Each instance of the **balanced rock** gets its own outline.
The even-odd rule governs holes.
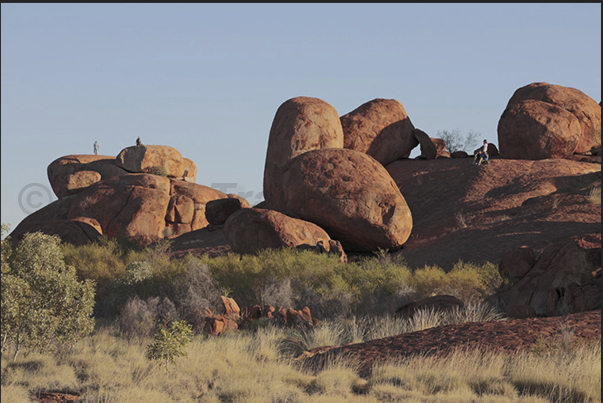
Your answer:
[[[394,99],[387,99],[377,98],[363,104],[354,110],[341,117],[341,123],[344,135],[344,148],[354,150],[368,154],[384,166],[396,160],[409,156],[412,149],[416,147],[419,143],[414,134],[414,127],[400,102]]]
[[[223,229],[225,238],[235,253],[253,253],[268,248],[295,247],[302,244],[315,244],[320,241],[327,245],[330,237],[324,230],[315,224],[303,220],[290,217],[277,211],[253,208],[243,208],[231,214],[226,221]]]
[[[250,208],[249,203],[244,204],[241,199],[232,197],[222,199],[218,199],[207,202],[205,212],[206,218],[210,225],[223,225],[231,214],[242,208]]]
[[[122,150],[116,158],[117,165],[127,171],[134,173],[144,173],[148,172],[156,167],[163,167],[169,177],[182,178],[184,174],[184,159],[178,150],[170,146],[154,145],[141,145],[128,147]]]
[[[426,159],[435,159],[437,155],[437,151],[436,147],[431,138],[428,134],[423,131],[419,129],[415,128],[413,133],[417,141],[419,142],[420,146],[421,155]]]
[[[273,200],[282,197],[282,169],[289,160],[307,151],[326,148],[343,148],[343,133],[339,116],[335,108],[326,102],[317,98],[305,97],[296,97],[286,101],[278,108],[270,130],[263,180],[263,192],[266,203],[270,208]]]
[[[593,147],[601,144],[600,134],[601,116],[601,106],[581,91],[573,88],[539,82],[522,87],[515,91],[499,121],[498,130],[499,143],[501,156],[505,158],[520,159],[565,158],[574,153],[585,153]],[[522,155],[521,151],[522,147],[526,149]]]
[[[306,152],[291,160],[285,168],[283,178],[284,198],[274,202],[276,210],[288,215],[315,223],[325,230],[334,239],[338,239],[346,250],[359,251],[375,251],[380,248],[393,250],[398,249],[406,242],[412,229],[412,216],[407,204],[395,183],[385,168],[372,157],[359,151],[347,149],[324,149]]]
[[[101,180],[129,173],[116,165],[115,158],[110,156],[94,155],[69,155],[55,159],[47,168],[47,175],[52,188],[57,197],[60,198],[80,192],[85,188]]]
[[[575,236],[546,248],[530,270],[507,290],[500,293],[499,297],[505,306],[522,305],[530,305],[538,315],[551,316],[556,316],[568,313],[576,313],[601,308],[601,233]]]

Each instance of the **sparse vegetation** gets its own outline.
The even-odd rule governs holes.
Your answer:
[[[43,391],[60,390],[79,395],[82,402],[162,402],[166,401],[241,402],[288,401],[295,402],[486,401],[493,402],[600,401],[600,344],[586,344],[557,348],[559,341],[542,340],[534,351],[508,355],[477,351],[457,351],[452,359],[417,356],[400,361],[379,364],[367,379],[360,378],[358,362],[341,357],[318,368],[305,368],[295,357],[314,347],[358,343],[447,324],[503,319],[496,308],[484,302],[503,282],[494,263],[474,264],[458,261],[448,273],[436,266],[410,269],[402,258],[383,250],[352,263],[342,264],[336,257],[292,249],[268,250],[256,255],[229,255],[212,258],[189,256],[181,260],[171,260],[168,253],[169,241],[144,248],[113,240],[80,247],[60,245],[80,281],[91,278],[104,285],[96,300],[97,329],[91,335],[78,338],[72,348],[18,355],[14,361],[2,355],[2,397],[24,402]],[[191,313],[214,307],[215,300],[228,292],[241,307],[266,303],[295,307],[309,306],[313,316],[323,320],[321,325],[304,330],[283,328],[267,324],[214,337],[192,332],[195,324],[183,322]],[[435,294],[451,294],[465,302],[466,307],[446,313],[419,311],[411,320],[391,315],[402,304]],[[178,333],[182,336],[176,344],[169,341]],[[3,281],[3,326],[4,330],[4,285]],[[5,262],[3,241],[3,277]],[[571,368],[569,375],[561,367]],[[6,349],[14,352],[14,344]]]
[[[601,400],[600,382],[601,343],[578,345],[573,350],[551,349],[545,355],[526,352],[508,354],[474,350],[458,350],[446,359],[419,355],[377,364],[369,378],[363,380],[358,373],[358,365],[352,360],[336,359],[315,371],[292,360],[291,351],[284,350],[281,343],[287,335],[283,329],[269,327],[253,332],[230,333],[220,337],[192,336],[187,357],[166,375],[164,369],[147,360],[144,345],[126,343],[110,325],[101,328],[94,334],[79,342],[69,355],[59,359],[48,355],[32,354],[15,362],[2,360],[2,396],[24,397],[51,388],[79,394],[82,402],[164,402],[168,401],[237,402],[291,401],[298,402],[387,402],[396,401],[457,402],[461,401],[508,402],[596,402]]]
[[[598,187],[594,187],[589,191],[588,198],[588,202],[592,204],[601,204],[601,188],[600,186]]]
[[[145,173],[147,173],[160,176],[167,177],[168,175],[167,171],[165,167],[161,165],[154,165],[156,166],[149,167],[144,170]]]
[[[455,212],[455,219],[460,229],[461,228],[467,228],[468,216],[465,214],[461,212],[457,212],[456,214]]]
[[[445,141],[447,151],[451,152],[460,151],[464,151],[471,155],[473,154],[473,150],[479,145],[480,134],[473,131],[469,131],[464,137],[458,128],[451,131],[445,130],[437,132],[437,137]]]

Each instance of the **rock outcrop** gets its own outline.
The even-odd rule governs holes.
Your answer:
[[[274,209],[288,215],[315,223],[325,230],[332,238],[340,241],[346,250],[373,252],[380,248],[394,250],[400,248],[408,238],[412,229],[412,216],[404,198],[386,169],[373,158],[366,154],[348,149],[324,149],[306,152],[291,160],[284,169],[283,182],[284,198],[273,201]]]
[[[96,155],[68,155],[56,159],[47,167],[47,175],[52,188],[56,196],[60,198],[80,192],[85,188],[101,180],[129,173],[116,165],[115,158],[110,156]]]
[[[129,174],[103,181],[87,188],[77,195],[69,211],[68,218],[73,219],[80,217],[86,217],[96,219],[103,230],[103,234],[112,237],[131,237],[145,243],[154,241],[163,238],[163,231],[165,227],[165,216],[170,200],[170,179],[156,175],[144,174]]]
[[[173,235],[178,235],[187,232],[203,228],[209,224],[206,217],[206,204],[210,201],[220,199],[229,198],[224,192],[204,185],[178,180],[171,180],[170,194],[171,198],[180,197],[185,197],[193,201],[193,215],[190,224],[182,222],[179,224],[184,224],[184,228],[179,229],[183,225],[168,225],[174,231]],[[190,225],[190,229],[187,231],[187,225]]]
[[[270,131],[264,171],[263,190],[265,201],[271,209],[273,200],[282,198],[282,170],[289,160],[307,151],[328,148],[343,148],[343,133],[339,116],[336,110],[326,102],[317,98],[305,97],[297,97],[288,100],[279,107],[274,118]]]
[[[321,241],[328,248],[330,237],[324,230],[315,224],[303,220],[290,217],[277,211],[253,208],[244,208],[232,213],[225,222],[223,230],[225,238],[235,253],[255,253],[261,250],[270,248],[293,247],[304,244],[315,244]]]
[[[174,178],[182,178],[184,174],[184,159],[178,150],[170,146],[158,145],[142,145],[128,147],[122,150],[116,158],[116,164],[120,167],[129,172],[136,173],[145,173],[156,167],[163,167],[167,175]],[[190,163],[186,165],[191,168]]]
[[[95,239],[101,234],[111,237],[127,237],[143,244],[147,244],[168,237],[173,237],[202,228],[209,224],[205,216],[205,206],[208,201],[229,198],[223,192],[209,187],[181,180],[156,175],[139,173],[115,176],[80,189],[77,194],[66,196],[26,217],[11,234],[11,238],[20,239],[25,232],[41,231],[50,234],[58,234],[64,242],[80,245]]]
[[[566,158],[574,153],[584,153],[601,144],[600,134],[601,116],[601,106],[581,91],[574,88],[560,86],[541,82],[537,82],[517,89],[509,101],[498,123],[498,137],[501,157],[512,159],[531,159]]]
[[[401,103],[394,99],[386,99],[378,98],[367,102],[341,117],[341,123],[344,135],[344,148],[354,150],[368,154],[384,166],[400,158],[408,157],[412,149],[416,147],[419,143],[414,134],[414,127]]]
[[[498,297],[504,306],[529,306],[540,316],[556,316],[564,314],[581,312],[601,308],[601,233],[572,237],[566,240],[552,245],[545,249],[537,260],[532,259],[532,253],[527,249],[521,249],[509,252],[501,262],[499,269],[502,276],[512,275],[513,285],[507,290],[500,293]],[[508,266],[511,261],[521,262],[522,268],[518,270],[509,270]],[[526,272],[526,268],[533,260],[534,264]],[[515,277],[525,272],[520,278]]]

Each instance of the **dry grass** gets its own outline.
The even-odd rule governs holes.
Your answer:
[[[538,353],[530,352],[507,354],[473,350],[458,350],[447,358],[416,356],[397,361],[378,363],[369,379],[360,379],[356,363],[342,359],[329,362],[316,373],[304,372],[279,348],[286,334],[282,329],[269,327],[252,332],[235,332],[216,337],[195,336],[187,351],[189,357],[176,359],[176,365],[167,376],[159,366],[144,357],[144,346],[126,342],[112,327],[105,327],[83,341],[69,354],[62,358],[32,354],[15,362],[2,361],[2,401],[29,402],[27,396],[45,390],[63,390],[79,394],[82,402],[259,402],[470,402],[600,402],[601,344],[575,346],[571,349],[550,347]]]
[[[469,217],[467,215],[460,212],[457,212],[455,215],[455,219],[460,229],[461,228],[467,228],[468,226]]]
[[[590,190],[588,196],[588,203],[595,204],[601,204],[601,187],[599,186],[600,187],[595,187]]]

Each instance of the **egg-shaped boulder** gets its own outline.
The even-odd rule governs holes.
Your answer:
[[[409,238],[412,228],[412,217],[411,212],[402,194],[385,168],[371,156],[358,151],[347,149],[324,149],[306,152],[291,160],[284,169],[283,180],[284,198],[275,202],[275,209],[285,214],[315,223],[325,230],[332,238],[340,241],[346,250],[355,251],[376,251],[380,248],[392,250],[399,249]]]
[[[377,98],[363,104],[354,110],[340,117],[344,135],[344,147],[350,149],[362,152],[372,156],[384,166],[398,159],[409,156],[412,149],[419,145],[414,133],[414,127],[401,102],[394,99]]]
[[[296,97],[286,101],[278,108],[270,130],[263,180],[263,194],[266,202],[269,207],[274,199],[282,198],[282,169],[289,160],[307,151],[328,148],[343,148],[343,132],[338,114],[334,107],[321,99],[309,97]]]

